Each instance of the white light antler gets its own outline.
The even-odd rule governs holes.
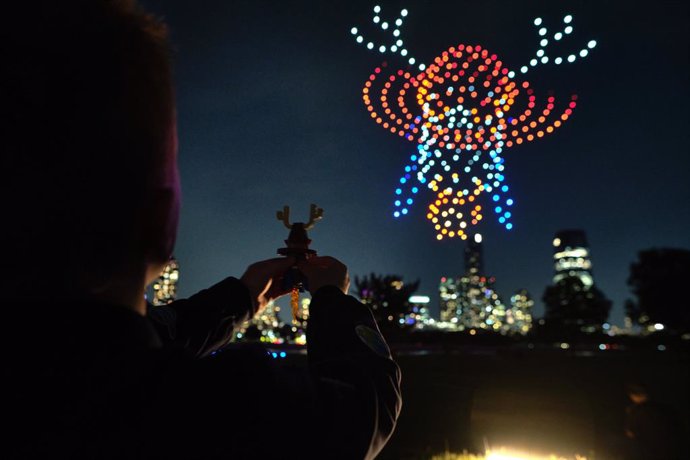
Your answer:
[[[373,23],[378,25],[382,30],[386,31],[392,28],[393,44],[389,45],[382,44],[377,46],[374,42],[370,41],[366,42],[367,49],[372,50],[377,48],[379,52],[383,54],[389,51],[394,54],[397,53],[406,59],[410,65],[415,65],[416,59],[410,55],[404,46],[402,38],[400,36],[400,28],[403,24],[404,18],[409,14],[405,8],[400,11],[399,16],[394,22],[394,27],[386,21],[382,21],[380,16],[381,10],[381,6],[377,5],[373,8],[374,14],[373,19]],[[360,44],[365,44],[365,37],[357,27],[351,27],[351,34],[356,37],[356,42]],[[423,70],[427,67],[423,64],[418,65],[419,70]]]
[[[543,19],[539,17],[534,19],[534,25],[539,28],[538,33],[541,38],[540,43],[540,47],[536,53],[536,57],[531,59],[529,65],[523,65],[520,69],[521,74],[525,74],[529,71],[530,67],[535,67],[540,64],[547,64],[552,60],[545,52],[550,40],[546,37],[548,31],[547,27],[543,26]],[[565,61],[570,63],[574,62],[578,56],[583,59],[589,54],[589,50],[593,49],[597,44],[596,40],[590,40],[585,47],[578,52],[570,54],[566,57],[559,56],[554,58],[553,61],[557,66]],[[553,35],[553,40],[560,41],[564,36],[572,33],[573,27],[571,24],[573,20],[573,16],[569,14],[563,17],[564,28]],[[507,75],[511,78],[515,76],[515,72],[512,71]]]

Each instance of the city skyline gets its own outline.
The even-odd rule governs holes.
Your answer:
[[[206,2],[203,8],[179,1],[145,1],[145,5],[169,23],[175,51],[183,204],[176,255],[181,264],[180,295],[185,297],[228,275],[239,276],[252,261],[273,257],[287,235],[273,215],[286,204],[299,211],[314,202],[325,209],[324,219],[310,235],[317,252],[341,258],[355,275],[396,273],[408,280],[421,279],[420,293],[434,297],[441,276],[462,271],[463,241],[437,241],[420,212],[404,223],[393,220],[390,193],[397,172],[409,156],[409,143],[397,142],[369,120],[361,101],[361,85],[381,59],[353,43],[350,27],[370,21],[372,2],[357,1],[324,6],[314,1],[297,4]],[[587,232],[597,284],[614,303],[611,321],[623,323],[623,302],[631,295],[625,281],[639,250],[655,247],[690,247],[688,202],[690,187],[684,177],[690,165],[681,145],[687,145],[688,47],[687,6],[677,3],[572,3],[536,2],[519,6],[485,2],[380,2],[384,9],[406,8],[415,13],[405,21],[405,35],[420,60],[434,57],[451,43],[483,43],[513,67],[534,53],[535,33],[532,20],[538,16],[555,23],[567,13],[575,16],[577,40],[593,37],[599,43],[582,66],[577,61],[565,70],[546,69],[535,77],[535,88],[565,98],[578,93],[578,107],[560,133],[505,157],[513,181],[511,191],[521,208],[511,232],[484,225],[485,263],[497,280],[496,289],[506,295],[525,287],[535,300],[534,317],[543,315],[541,295],[553,277],[553,234],[560,229],[581,228]],[[432,314],[438,316],[438,306],[431,302]]]

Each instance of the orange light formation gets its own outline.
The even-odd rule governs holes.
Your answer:
[[[421,64],[418,71],[410,70],[390,71],[386,63],[376,68],[364,85],[362,92],[363,101],[372,119],[384,129],[416,145],[416,152],[410,156],[395,192],[394,217],[406,216],[419,195],[431,195],[425,216],[434,226],[438,239],[458,237],[464,240],[474,233],[487,213],[493,213],[500,224],[508,230],[513,229],[512,210],[515,203],[506,180],[504,154],[509,149],[541,138],[552,133],[567,121],[576,106],[577,96],[573,95],[566,102],[557,102],[553,95],[539,100],[527,81],[518,82],[502,60],[481,46],[459,44],[444,51],[429,64]],[[544,57],[545,38],[537,56]],[[590,50],[597,44],[591,40]],[[374,7],[377,15],[381,8]],[[567,24],[573,19],[566,16]]]

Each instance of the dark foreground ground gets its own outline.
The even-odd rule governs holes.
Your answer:
[[[659,350],[655,344],[632,350],[628,347],[600,350],[597,344],[571,345],[565,350],[558,343],[546,344],[508,343],[500,345],[445,344],[439,345],[407,344],[392,348],[402,372],[403,410],[395,433],[380,456],[379,460],[430,460],[433,455],[468,452],[482,454],[486,447],[503,448],[542,455],[553,454],[574,459],[576,454],[586,456],[587,460],[622,460],[627,443],[624,433],[626,407],[631,404],[624,390],[627,383],[643,384],[649,389],[653,399],[669,408],[677,419],[683,459],[690,457],[690,355],[687,351]],[[276,349],[279,364],[290,367],[306,367],[305,349],[286,348],[287,355]]]
[[[689,439],[688,420],[690,412],[690,370],[688,355],[666,351],[577,351],[548,347],[540,349],[521,349],[513,347],[463,347],[458,349],[426,353],[423,349],[398,354],[397,359],[402,369],[404,406],[397,430],[379,459],[430,459],[432,455],[447,451],[460,453],[464,450],[483,452],[484,445],[573,456],[576,452],[587,456],[589,460],[619,458],[623,442],[625,408],[629,403],[624,390],[626,382],[640,382],[648,386],[656,400],[673,408],[682,426],[680,430],[685,440]]]

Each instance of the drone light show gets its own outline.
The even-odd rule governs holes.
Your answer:
[[[436,230],[436,239],[459,237],[464,240],[478,231],[478,224],[491,213],[506,230],[514,229],[512,219],[515,202],[506,179],[504,156],[507,149],[539,139],[552,133],[567,121],[577,104],[577,96],[573,94],[568,101],[557,101],[553,95],[539,101],[528,81],[517,81],[516,76],[499,57],[480,45],[463,45],[451,46],[427,64],[419,63],[405,46],[400,30],[408,11],[403,9],[390,24],[382,18],[380,6],[374,6],[373,24],[391,36],[390,43],[378,44],[366,39],[363,32],[354,26],[350,31],[357,42],[368,49],[382,54],[389,53],[406,59],[408,69],[391,70],[386,63],[376,67],[362,89],[363,101],[372,119],[384,129],[416,145],[416,149],[410,156],[395,190],[394,217],[399,218],[408,214],[417,199],[430,197],[425,214]],[[563,56],[550,55],[546,53],[551,40],[560,41],[573,32],[573,17],[567,14],[563,19],[563,28],[551,36],[541,17],[534,20],[540,38],[538,50],[528,64],[520,67],[520,74],[525,74],[539,65],[566,65],[586,57],[598,43],[591,39],[584,48]]]

